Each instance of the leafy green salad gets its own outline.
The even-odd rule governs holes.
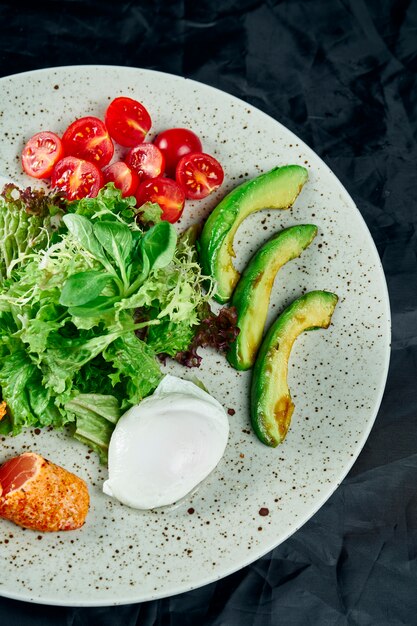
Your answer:
[[[24,427],[68,427],[73,435],[98,452],[103,461],[106,457],[109,440],[115,424],[122,413],[154,390],[161,379],[160,363],[155,356],[184,354],[209,311],[210,287],[198,264],[192,228],[179,235],[171,224],[160,219],[161,211],[158,205],[148,204],[136,209],[134,197],[122,198],[121,192],[110,182],[95,197],[69,202],[40,190],[21,190],[14,184],[6,185],[0,197],[0,376],[1,398],[7,405],[7,413],[0,423],[1,434],[18,434]]]

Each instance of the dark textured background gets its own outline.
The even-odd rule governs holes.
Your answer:
[[[252,103],[294,131],[322,157],[351,193],[371,230],[383,262],[391,298],[393,333],[391,365],[385,395],[371,435],[354,467],[335,494],[301,530],[267,556],[222,581],[173,598],[123,607],[74,609],[32,605],[0,598],[0,626],[40,625],[207,626],[393,626],[417,624],[417,288],[416,237],[417,213],[415,186],[417,174],[417,2],[412,0],[302,0],[280,1],[230,0],[134,1],[80,0],[8,2],[0,1],[0,74],[5,75],[49,66],[94,63],[126,65],[167,71],[213,85]]]

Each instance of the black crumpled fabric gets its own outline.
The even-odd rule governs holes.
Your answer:
[[[325,160],[353,196],[375,240],[385,270],[390,294],[393,320],[392,355],[386,391],[375,425],[361,454],[347,478],[320,511],[292,537],[263,558],[223,580],[179,596],[141,604],[107,608],[70,608],[33,605],[0,598],[0,625],[143,626],[411,626],[417,623],[417,278],[416,247],[417,205],[417,2],[413,0],[275,0],[163,1],[62,0],[37,3],[27,1],[0,3],[0,70],[2,75],[56,65],[106,63],[155,69],[182,75],[213,85],[252,103],[294,131]]]

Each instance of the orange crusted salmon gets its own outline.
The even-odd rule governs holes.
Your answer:
[[[1,401],[3,402],[0,402],[0,421],[6,414],[6,408],[7,406],[5,401]]]
[[[28,452],[4,462],[0,469],[0,516],[9,520],[23,527],[42,532],[72,530],[79,528],[84,524],[89,506],[89,494],[85,481],[70,472],[34,453]]]

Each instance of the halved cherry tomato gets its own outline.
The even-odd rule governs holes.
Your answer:
[[[133,99],[126,97],[116,97],[109,105],[105,114],[105,122],[109,130],[111,137],[119,144],[126,147],[132,147],[143,141],[152,124],[150,116],[145,107],[139,102]]]
[[[141,143],[130,150],[126,155],[125,160],[129,167],[136,172],[141,181],[150,178],[154,178],[163,175],[165,167],[165,159],[158,147],[151,143]]]
[[[220,163],[213,157],[204,153],[194,153],[185,156],[179,161],[176,170],[176,181],[183,187],[186,198],[193,199],[202,199],[218,188],[222,184],[224,177],[224,172]]]
[[[140,184],[136,193],[137,206],[139,207],[146,202],[158,203],[162,210],[162,219],[172,223],[176,222],[180,217],[184,209],[185,199],[184,191],[176,182],[171,179],[162,177],[150,179]]]
[[[122,191],[122,197],[134,195],[139,182],[139,177],[125,162],[119,161],[106,166],[103,170],[104,179],[105,183],[112,182],[114,183],[116,187]]]
[[[198,136],[193,132],[184,128],[172,128],[164,131],[158,134],[153,143],[158,147],[165,156],[166,166],[166,174],[174,178],[177,164],[182,157],[193,152],[202,152],[202,145]]]
[[[98,192],[103,185],[103,176],[101,171],[92,163],[72,156],[62,158],[56,165],[52,173],[51,183],[53,187],[61,189],[69,200],[76,200],[85,197],[93,197],[97,196]]]
[[[30,176],[40,179],[49,178],[55,165],[64,155],[63,146],[60,137],[51,131],[42,131],[37,133],[28,140],[22,152],[22,165],[25,172]]]
[[[95,163],[99,168],[109,163],[114,153],[114,146],[107,129],[103,122],[98,118],[89,116],[78,119],[71,124],[64,133],[62,140],[66,156],[73,156]]]

